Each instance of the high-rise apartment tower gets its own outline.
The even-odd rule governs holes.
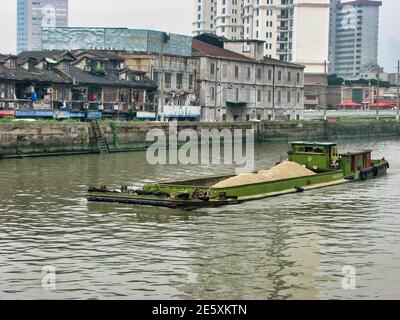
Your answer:
[[[194,35],[209,32],[214,33],[229,40],[242,39],[261,40],[265,42],[265,50],[266,56],[284,61],[299,63],[306,66],[305,73],[325,73],[325,64],[328,60],[329,34],[329,0],[194,0],[195,8]]]

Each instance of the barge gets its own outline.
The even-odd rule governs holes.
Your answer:
[[[384,158],[375,160],[371,158],[372,150],[365,150],[340,154],[336,143],[301,142],[292,142],[287,161],[282,162],[269,169],[256,171],[252,173],[237,175],[214,176],[180,181],[152,183],[145,185],[143,189],[130,189],[126,185],[117,190],[108,189],[105,185],[98,188],[88,188],[87,201],[122,203],[163,207],[190,210],[201,208],[215,207],[238,204],[249,201],[333,186],[376,178],[387,174],[389,163]]]

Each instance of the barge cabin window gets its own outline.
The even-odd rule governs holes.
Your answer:
[[[296,153],[300,153],[315,154],[324,154],[324,149],[320,147],[306,146],[299,146],[297,147],[296,148]]]

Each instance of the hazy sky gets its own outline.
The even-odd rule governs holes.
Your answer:
[[[163,30],[165,31],[190,35],[192,30],[192,0],[90,0],[69,0],[70,7],[69,14],[69,26],[93,26],[124,27]],[[390,72],[395,72],[396,59],[400,59],[400,0],[383,0],[383,6],[381,12],[379,61]],[[16,0],[0,0],[1,4],[0,15],[0,53],[15,53],[16,47]]]

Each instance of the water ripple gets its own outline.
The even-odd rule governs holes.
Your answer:
[[[262,200],[230,207],[198,210],[194,212],[114,204],[87,203],[84,196],[88,185],[100,185],[119,186],[123,184],[138,186],[150,181],[179,179],[208,174],[225,174],[233,172],[233,166],[148,166],[144,153],[114,154],[102,157],[87,155],[67,157],[0,160],[0,299],[125,299],[129,298],[158,299],[314,299],[373,298],[400,299],[400,226],[398,204],[400,193],[400,141],[369,141],[345,142],[342,148],[346,150],[374,148],[376,156],[388,158],[391,164],[390,175],[381,179]],[[256,151],[258,167],[269,167],[285,155],[287,146],[283,144],[261,144]],[[42,268],[47,265],[53,265],[57,271],[57,287],[54,292],[41,289]],[[357,275],[357,290],[343,290],[341,283],[343,279],[342,266],[355,266]]]

